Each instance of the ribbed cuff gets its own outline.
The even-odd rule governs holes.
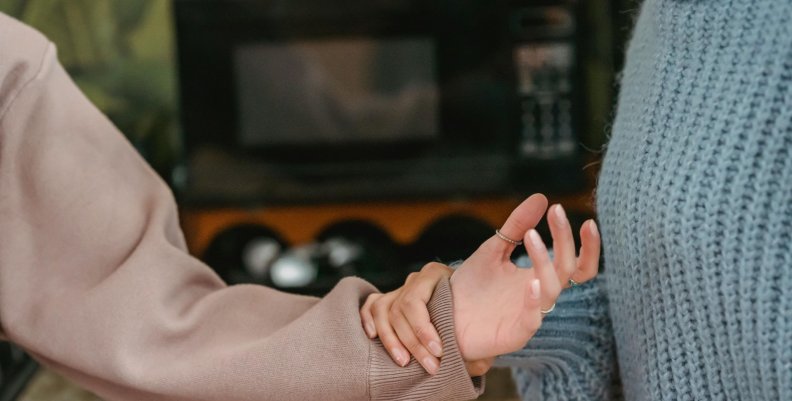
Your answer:
[[[438,285],[428,305],[431,320],[438,331],[442,340],[444,352],[437,375],[432,376],[427,374],[418,362],[412,359],[406,367],[400,367],[394,363],[382,345],[378,343],[372,346],[370,361],[370,396],[372,400],[464,400],[475,399],[484,391],[484,377],[470,378],[456,342],[453,318],[453,309],[451,289],[448,280],[443,280]]]
[[[544,318],[541,328],[522,350],[497,358],[495,366],[513,366],[513,376],[522,399],[531,401],[552,400],[608,401],[620,399],[614,342],[605,294],[603,277],[599,277],[586,284],[565,290],[558,299],[555,310]]]

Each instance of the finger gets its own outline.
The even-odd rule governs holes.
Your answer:
[[[397,308],[392,308],[389,315],[390,321],[400,341],[428,373],[432,375],[436,374],[439,368],[439,360],[428,351],[418,339],[403,314]]]
[[[516,241],[524,237],[526,231],[536,226],[543,216],[547,208],[547,200],[545,196],[541,194],[534,194],[522,202],[510,215],[499,230],[501,234]],[[504,258],[508,258],[515,247],[516,246],[496,236],[494,236],[489,240],[492,241],[497,252],[502,253]]]
[[[595,277],[598,271],[601,246],[601,238],[594,220],[587,220],[580,229],[581,243],[580,255],[578,258],[576,271],[571,278],[580,284]]]
[[[400,304],[401,310],[409,326],[422,345],[427,349],[436,357],[441,357],[443,352],[441,339],[434,326],[431,322],[429,313],[425,302],[416,298],[410,298],[406,293],[404,299]]]
[[[436,262],[430,262],[425,265],[421,268],[421,273],[429,274],[433,277],[443,277],[450,278],[454,271],[452,268],[442,263]]]
[[[442,342],[439,335],[431,321],[427,306],[437,284],[441,280],[449,277],[453,273],[452,269],[440,263],[433,262],[424,266],[421,271],[421,276],[416,278],[410,285],[405,287],[395,304],[399,306],[416,336],[425,348],[429,350],[436,357],[442,357]]]
[[[373,293],[368,296],[360,311],[361,321],[363,327],[368,337],[372,339],[377,337],[376,327],[374,321],[371,311],[372,305],[379,299],[384,295],[380,293]]]
[[[542,296],[541,285],[541,281],[537,278],[531,278],[526,285],[527,287],[525,293],[524,305],[524,309],[528,310],[531,309],[537,309],[540,305]]]
[[[384,347],[396,364],[403,367],[407,365],[410,359],[406,349],[399,340],[393,328],[389,319],[389,311],[392,301],[389,301],[389,296],[395,293],[388,293],[377,302],[373,306],[371,310],[378,335]]]
[[[557,277],[562,288],[568,286],[568,280],[577,269],[577,259],[574,238],[572,233],[571,226],[561,205],[558,204],[551,207],[548,213],[548,221],[553,241],[553,247],[555,258],[554,263],[556,270]]]
[[[542,296],[541,283],[539,279],[535,278],[528,281],[524,300],[525,306],[520,321],[519,333],[524,333],[521,339],[522,344],[515,344],[515,347],[520,347],[532,337],[541,325],[542,319],[540,305]]]
[[[541,281],[542,296],[542,308],[546,310],[553,306],[561,290],[561,286],[559,282],[545,245],[536,230],[531,229],[526,236],[526,248],[535,270],[537,278]]]

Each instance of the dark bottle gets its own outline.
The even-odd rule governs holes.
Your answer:
[[[321,295],[317,290],[317,282],[319,270],[319,266],[316,260],[319,247],[315,242],[290,248],[282,253],[272,264],[269,270],[269,281],[273,287],[284,290],[294,292]]]
[[[270,269],[287,247],[287,243],[278,233],[264,226],[253,224],[246,224],[232,227],[223,231],[214,238],[203,255],[203,260],[210,266],[229,284],[246,283],[252,283],[269,284]]]
[[[318,280],[325,286],[332,286],[343,277],[352,276],[358,276],[370,282],[382,290],[388,290],[396,287],[402,283],[405,277],[402,250],[392,239],[386,231],[373,223],[362,220],[347,220],[332,225],[323,230],[317,237],[318,248],[314,259],[319,267],[318,274]]]
[[[410,267],[414,271],[418,270],[425,264],[432,261],[436,261],[447,264],[467,258],[486,240],[494,234],[494,229],[487,223],[480,219],[467,215],[455,214],[442,217],[435,221],[425,228],[419,237],[411,247]]]

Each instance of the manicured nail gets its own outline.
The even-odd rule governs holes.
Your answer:
[[[568,220],[566,216],[565,212],[563,208],[560,204],[557,204],[555,208],[554,212],[557,218],[557,224],[563,227],[567,225]]]
[[[392,348],[391,351],[391,355],[393,355],[396,360],[397,364],[403,367],[408,363],[408,360],[406,356],[401,350],[396,348]]]
[[[540,290],[540,280],[538,279],[533,279],[531,282],[531,293],[530,295],[532,299],[539,299],[541,295]]]
[[[594,220],[590,220],[590,223],[589,228],[592,234],[592,235],[597,236],[599,235],[597,225],[595,221]]]
[[[376,333],[375,327],[372,322],[367,322],[364,328],[369,338],[374,338],[375,336],[375,331]]]
[[[535,229],[531,229],[529,232],[529,236],[533,246],[536,250],[541,250],[545,249],[544,243],[538,233]]]
[[[430,351],[433,355],[437,357],[441,357],[442,355],[442,348],[438,342],[436,341],[431,341],[428,343],[428,347]]]
[[[429,373],[433,375],[437,373],[438,367],[437,363],[433,358],[429,357],[425,357],[423,360],[423,366],[427,369],[428,373]]]

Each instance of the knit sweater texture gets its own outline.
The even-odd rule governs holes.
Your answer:
[[[611,321],[597,320],[604,327],[612,325],[623,394],[627,400],[792,400],[792,2],[785,0],[645,0],[629,47],[616,116],[598,186],[597,209],[603,241],[605,274],[592,287],[602,284],[604,290],[580,289],[598,296],[597,305],[607,304]],[[564,379],[573,384],[557,386],[561,370],[572,375],[599,360],[609,360],[610,347],[600,347],[607,335],[593,335],[587,350],[569,349],[577,358],[559,358],[540,367],[528,357],[542,353],[532,345],[511,358],[522,357],[522,368],[515,373],[525,399],[607,399],[612,381],[606,367],[597,386],[585,375]],[[564,334],[569,339],[587,330],[580,325]],[[546,327],[559,327],[549,316]],[[577,294],[562,295],[562,303]]]

